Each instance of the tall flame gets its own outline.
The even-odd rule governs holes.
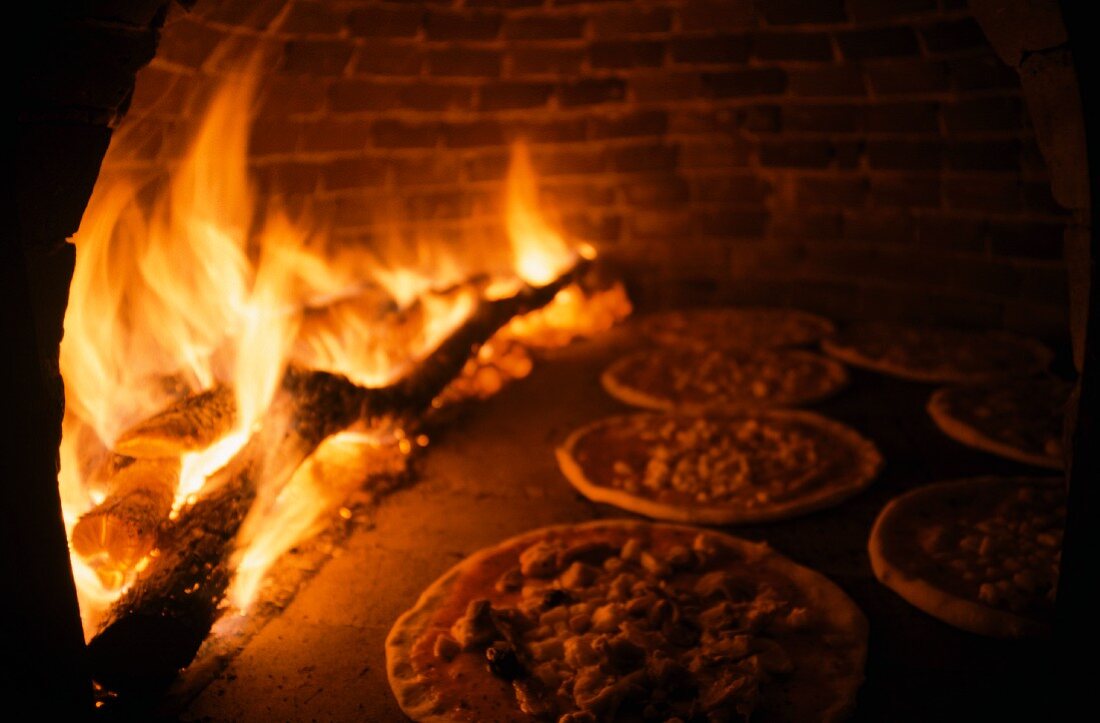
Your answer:
[[[401,377],[471,315],[480,300],[516,293],[522,282],[544,286],[592,251],[570,245],[539,212],[537,184],[526,144],[516,144],[507,181],[505,221],[510,249],[512,269],[486,271],[484,249],[472,244],[456,253],[434,238],[406,239],[394,233],[388,249],[336,248],[309,218],[293,217],[282,207],[260,204],[249,181],[247,158],[250,113],[257,74],[246,71],[225,81],[212,96],[186,154],[166,179],[111,170],[114,154],[126,155],[127,133],[117,135],[75,241],[78,253],[60,358],[68,403],[62,446],[61,492],[68,531],[111,491],[97,481],[120,434],[186,396],[220,385],[233,389],[236,407],[234,427],[208,447],[182,454],[173,515],[202,495],[206,478],[229,461],[261,425],[288,421],[268,418],[288,364],[337,372],[364,386],[388,385]],[[330,484],[316,472],[328,458],[353,459],[364,439],[340,437],[299,470],[281,490],[261,479],[257,502],[241,533],[236,559],[241,578],[231,599],[247,608],[270,565],[349,492],[349,474]],[[74,553],[73,562],[87,631],[118,592]]]

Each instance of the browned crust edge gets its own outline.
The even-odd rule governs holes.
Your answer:
[[[859,467],[851,472],[845,484],[826,488],[806,497],[755,510],[711,504],[671,505],[598,484],[589,479],[573,455],[573,450],[578,441],[594,428],[636,415],[622,415],[597,420],[574,431],[556,450],[560,469],[573,486],[589,499],[611,505],[656,519],[683,523],[721,525],[760,523],[790,518],[833,506],[863,490],[873,482],[883,467],[883,458],[876,446],[850,427],[812,412],[797,410],[768,410],[755,416],[805,422],[832,435],[853,448],[859,460]]]
[[[868,551],[873,571],[878,580],[916,608],[952,626],[981,635],[1000,638],[1047,638],[1053,630],[1051,625],[961,598],[936,586],[934,582],[906,572],[904,562],[891,559],[884,540],[891,525],[900,524],[913,510],[926,504],[964,492],[994,485],[1014,486],[1026,484],[1064,484],[1063,480],[1055,478],[985,476],[981,477],[939,482],[912,490],[890,501],[882,510],[874,523],[868,542]]]
[[[641,351],[630,354],[614,362],[601,374],[600,381],[606,392],[615,398],[629,405],[653,410],[697,416],[709,414],[733,414],[749,410],[795,407],[818,403],[834,396],[847,387],[850,380],[845,365],[827,357],[809,352],[792,350],[787,352],[793,356],[809,357],[824,367],[829,385],[815,393],[798,396],[779,401],[773,400],[748,400],[740,404],[695,404],[677,403],[675,399],[649,393],[637,387],[626,384],[618,378],[621,369],[648,355],[650,351]]]
[[[926,408],[929,415],[942,432],[949,437],[965,445],[996,455],[1027,464],[1057,470],[1064,470],[1064,461],[1060,458],[1031,453],[1005,442],[993,438],[987,435],[978,428],[963,421],[952,415],[946,399],[954,387],[946,387],[936,391],[930,398]]]
[[[1025,337],[1012,337],[1023,346],[1029,347],[1034,362],[1030,367],[989,374],[969,374],[961,372],[939,371],[929,371],[905,366],[865,356],[855,347],[844,345],[834,338],[823,339],[820,346],[825,353],[848,364],[898,378],[925,383],[948,384],[968,384],[999,381],[1029,376],[1047,369],[1053,357],[1053,352],[1039,341]]]
[[[822,574],[798,564],[774,551],[764,543],[756,543],[712,530],[630,520],[596,520],[592,522],[549,526],[530,531],[482,549],[455,565],[424,590],[415,604],[397,619],[385,641],[387,674],[391,688],[403,712],[418,723],[448,723],[452,720],[436,710],[428,685],[418,679],[411,665],[411,650],[427,627],[437,607],[449,594],[454,583],[467,571],[477,567],[482,561],[510,549],[526,548],[552,532],[576,533],[603,527],[617,527],[627,531],[644,527],[652,529],[672,529],[714,535],[758,564],[762,561],[796,585],[812,607],[826,617],[829,628],[849,632],[852,642],[847,651],[850,669],[859,673],[835,679],[835,704],[821,712],[821,723],[832,723],[848,717],[855,708],[858,689],[862,685],[867,653],[868,622],[860,609],[842,589]]]

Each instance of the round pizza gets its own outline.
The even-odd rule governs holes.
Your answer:
[[[633,406],[690,414],[725,413],[754,408],[798,406],[819,401],[834,394],[846,385],[848,376],[844,366],[833,360],[805,351],[784,349],[737,353],[709,350],[663,348],[638,352],[621,359],[608,368],[601,377],[602,386],[613,396]]]
[[[964,444],[1011,459],[1033,465],[1059,469],[1064,465],[1062,435],[1065,407],[1073,387],[1069,382],[1052,377],[988,384],[948,387],[938,390],[931,398],[927,407],[930,416],[945,434]]]
[[[832,356],[850,364],[908,380],[937,383],[978,383],[1032,375],[1047,368],[1052,356],[1050,350],[1036,340],[998,331],[972,331],[872,322],[853,325],[823,342],[821,347]]]
[[[867,622],[857,606],[830,580],[773,552],[766,545],[692,527],[612,520],[537,529],[476,553],[441,576],[395,624],[386,641],[388,678],[401,708],[415,721],[596,723],[600,721],[835,721],[850,713],[863,676],[867,645]]]
[[[937,483],[919,488],[890,501],[874,524],[869,543],[869,553],[876,578],[915,607],[953,626],[979,634],[998,637],[1044,636],[1050,634],[1065,514],[1065,481],[1060,478],[1015,478],[985,477]]]
[[[792,309],[757,307],[729,307],[666,311],[648,315],[639,321],[643,333],[659,344],[680,348],[709,349],[713,348],[751,350],[813,344],[834,332],[835,327],[829,320],[814,314]]]
[[[709,524],[738,524],[784,519],[835,504],[868,486],[881,468],[882,458],[874,444],[844,425],[811,412],[788,410],[760,410],[722,417],[698,417],[641,413],[601,419],[573,432],[557,451],[560,468],[573,485],[588,498],[658,519]]]

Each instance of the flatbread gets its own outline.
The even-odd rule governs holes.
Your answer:
[[[772,410],[748,412],[726,417],[694,417],[641,413],[600,419],[573,432],[557,450],[559,466],[569,480],[585,497],[658,519],[709,524],[739,524],[785,519],[836,504],[871,484],[882,466],[882,458],[874,444],[844,425],[807,411]]]
[[[658,344],[677,348],[754,350],[814,344],[836,330],[832,322],[815,314],[793,309],[758,307],[727,307],[664,311],[643,317],[639,323],[643,333]]]
[[[1048,377],[979,385],[948,387],[936,391],[928,402],[927,410],[939,428],[950,437],[964,444],[1023,463],[1062,470],[1064,464],[1063,431],[1065,409],[1073,384],[1054,377]]]
[[[863,676],[867,645],[867,621],[853,602],[830,580],[777,554],[768,547],[709,530],[636,521],[608,520],[538,529],[477,552],[441,576],[395,624],[386,641],[387,672],[399,705],[412,719],[426,723],[460,721],[593,723],[605,720],[669,719],[673,716],[755,721],[838,721],[852,711]]]
[[[819,355],[799,350],[765,350],[743,353],[666,348],[641,351],[618,360],[601,375],[601,382],[608,393],[625,403],[645,408],[689,414],[721,414],[760,408],[798,406],[817,402],[833,395],[847,384],[848,375],[842,364]]]
[[[1047,636],[1051,633],[1054,599],[1065,514],[1065,481],[1060,478],[1017,478],[983,477],[938,483],[915,489],[889,502],[874,524],[869,543],[869,554],[876,577],[912,605],[950,625],[982,635],[1007,638]]]
[[[1029,376],[1046,369],[1052,358],[1050,350],[1038,341],[1000,331],[973,331],[873,322],[852,325],[822,343],[822,349],[832,356],[844,362],[892,376],[915,381],[937,383],[977,383]]]

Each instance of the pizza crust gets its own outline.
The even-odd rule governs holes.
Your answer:
[[[751,396],[748,389],[732,389],[727,385],[719,385],[707,402],[686,401],[675,393],[645,388],[646,383],[634,384],[624,378],[634,366],[656,359],[662,371],[671,374],[694,375],[689,384],[697,384],[705,382],[694,368],[702,358],[702,353],[681,352],[659,349],[636,352],[616,361],[603,372],[600,379],[605,390],[612,396],[629,405],[648,409],[693,415],[734,413],[750,409],[763,409],[777,407],[793,407],[817,403],[833,396],[847,386],[849,379],[845,366],[835,361],[811,352],[788,350],[765,354],[768,363],[776,365],[782,375],[784,368],[812,366],[816,368],[816,374],[809,379],[817,383],[789,393],[769,391],[758,397]]]
[[[674,522],[715,525],[752,524],[788,519],[833,506],[863,490],[873,482],[883,467],[883,458],[875,445],[847,426],[812,412],[792,410],[773,410],[756,413],[754,417],[775,420],[795,420],[808,423],[838,443],[851,449],[858,463],[844,477],[805,496],[752,509],[740,506],[711,503],[670,504],[596,482],[589,477],[573,452],[579,441],[595,428],[630,416],[597,420],[573,432],[556,450],[560,469],[573,486],[590,500],[608,504],[656,519]]]
[[[583,540],[586,532],[605,530],[620,531],[625,538],[640,530],[712,535],[755,564],[763,564],[793,583],[821,620],[817,627],[830,631],[832,642],[842,643],[843,662],[829,680],[831,684],[826,701],[814,707],[816,719],[824,723],[845,720],[855,708],[858,689],[862,685],[867,652],[868,622],[859,607],[831,580],[778,554],[765,544],[748,541],[718,532],[674,525],[626,520],[597,520],[592,522],[545,527],[522,534],[476,552],[454,566],[424,590],[414,605],[397,619],[385,642],[388,678],[401,710],[417,723],[452,723],[463,720],[483,720],[475,718],[457,718],[448,714],[433,697],[431,681],[421,678],[415,670],[412,655],[415,644],[428,632],[432,618],[442,603],[450,598],[457,584],[492,558],[522,550],[554,534]],[[495,722],[518,721],[531,722],[533,718],[518,711],[511,715],[503,708],[491,719]],[[771,720],[766,714],[753,719]]]
[[[927,411],[937,426],[944,434],[961,443],[993,454],[1026,464],[1058,470],[1064,469],[1064,460],[1060,457],[1052,457],[1031,452],[1002,440],[995,439],[976,427],[959,419],[952,413],[948,398],[952,391],[951,386],[938,390],[932,395],[927,405]]]
[[[997,331],[967,333],[957,330],[906,326],[898,324],[866,323],[855,325],[838,334],[823,340],[820,348],[831,356],[848,364],[902,379],[926,383],[967,384],[996,381],[1008,378],[1029,376],[1047,369],[1053,357],[1051,350],[1037,340]],[[869,336],[876,346],[892,342],[891,352],[908,353],[968,344],[971,351],[979,354],[984,350],[1000,347],[1001,351],[1012,351],[1021,355],[1012,365],[967,371],[943,360],[938,360],[939,366],[931,365],[921,361],[907,361],[871,353],[864,346],[864,338]],[[917,342],[913,340],[922,336],[927,337]]]
[[[916,608],[952,626],[984,636],[1003,638],[1048,637],[1053,630],[1050,623],[1033,619],[958,596],[929,580],[907,571],[900,552],[889,541],[890,536],[899,526],[906,525],[921,510],[958,495],[984,492],[992,485],[1065,484],[1060,478],[1013,478],[982,477],[936,483],[915,489],[892,500],[885,506],[874,523],[868,544],[868,551],[873,571],[877,579]]]

